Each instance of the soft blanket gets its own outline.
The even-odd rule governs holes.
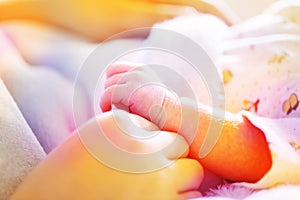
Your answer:
[[[284,198],[296,199],[299,194],[300,175],[298,171],[300,165],[299,150],[299,123],[300,112],[298,99],[300,95],[299,81],[300,75],[299,47],[300,43],[300,5],[295,1],[288,6],[282,6],[280,2],[272,6],[262,14],[229,28],[219,20],[211,16],[201,15],[182,17],[156,25],[155,27],[176,31],[190,38],[203,47],[215,63],[219,70],[224,82],[226,105],[226,109],[232,112],[247,110],[244,115],[255,125],[265,131],[273,157],[273,166],[267,175],[257,183],[253,184],[244,183],[221,186],[206,194],[215,197],[206,197],[202,199],[280,199]],[[2,27],[5,33],[1,33],[0,52],[0,176],[0,199],[7,199],[29,171],[48,153],[64,141],[79,126],[85,122],[96,113],[100,113],[95,96],[101,95],[101,90],[95,94],[94,87],[89,81],[91,76],[96,76],[91,72],[76,78],[85,60],[96,46],[55,30],[50,29],[46,27],[34,25],[26,25],[22,23],[5,23]],[[150,64],[171,65],[183,75],[191,72],[185,71],[184,64],[167,55],[162,58],[158,52],[144,51],[125,57],[120,60]],[[106,42],[103,47],[108,49],[112,46],[146,47],[156,40],[160,40],[154,29],[145,41],[137,40],[120,40]],[[199,101],[209,104],[209,93],[201,81],[195,77],[194,82],[191,86]],[[79,113],[74,120],[73,99],[74,82],[76,85],[76,112]],[[173,43],[172,38],[165,38],[165,42]],[[177,91],[179,95],[184,95],[186,91]],[[29,45],[27,41],[36,41]],[[276,187],[282,184],[288,185]]]

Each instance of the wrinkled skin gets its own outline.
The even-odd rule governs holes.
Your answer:
[[[123,106],[133,113],[142,116],[151,121],[163,130],[177,132],[185,137],[189,143],[191,148],[190,157],[200,161],[203,166],[213,172],[227,179],[235,181],[255,182],[262,178],[270,168],[272,163],[271,156],[266,139],[263,132],[257,128],[247,119],[238,114],[225,113],[225,116],[215,116],[208,107],[200,104],[195,104],[192,100],[185,98],[178,99],[175,95],[170,94],[166,88],[159,85],[160,81],[149,67],[137,67],[133,65],[121,64],[116,64],[109,67],[107,71],[107,80],[104,94],[101,99],[100,104],[103,111],[108,111],[112,104],[121,107]],[[205,142],[206,136],[216,141],[214,145],[205,156],[200,155],[202,146],[206,144]],[[209,127],[213,125],[216,131],[209,135]],[[215,128],[222,125],[220,132]]]

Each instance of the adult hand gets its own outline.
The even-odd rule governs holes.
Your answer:
[[[188,147],[187,143],[178,135],[167,132],[160,132],[149,139],[138,139],[124,133],[136,134],[140,133],[142,135],[148,133],[150,136],[156,129],[154,125],[143,119],[138,117],[135,123],[139,123],[140,129],[131,121],[133,116],[123,111],[115,111],[102,114],[96,119],[90,121],[81,128],[62,145],[55,150],[33,170],[21,185],[13,196],[11,200],[24,199],[72,199],[76,200],[87,199],[131,199],[135,200],[144,199],[187,199],[199,196],[201,194],[197,191],[203,176],[203,172],[199,163],[194,160],[182,158],[186,155],[179,154],[178,149],[184,149]],[[168,160],[172,163],[159,169],[154,169],[148,172],[139,173],[125,172],[121,161],[126,161],[125,157],[120,157],[104,147],[108,145],[104,140],[97,140],[99,135],[104,134],[114,145],[128,153],[141,153],[145,155],[154,151],[162,149],[170,149],[157,155],[158,159],[150,162],[147,166]],[[115,159],[121,163],[119,166],[110,166],[106,160],[98,157],[99,153],[107,158]],[[143,163],[137,162],[132,162],[131,165],[143,165]],[[165,148],[166,145],[174,145],[174,148],[169,148]],[[180,139],[175,142],[174,138]],[[175,159],[181,156],[178,160]]]

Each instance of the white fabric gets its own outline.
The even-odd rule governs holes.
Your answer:
[[[31,171],[35,165],[45,157],[45,153],[25,120],[13,99],[10,95],[6,88],[1,79],[0,80],[0,149],[0,199],[5,200],[11,195],[18,185],[23,179],[25,175]]]

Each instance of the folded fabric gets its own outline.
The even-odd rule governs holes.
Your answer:
[[[0,175],[1,179],[0,184],[0,200],[6,200],[13,193],[16,188],[22,181],[26,174],[30,172],[36,164],[40,161],[45,157],[45,153],[25,120],[13,99],[7,90],[7,89],[0,78]]]
[[[105,77],[100,73],[98,74],[94,72],[100,69],[102,73],[107,66],[101,66],[100,62],[104,56],[100,55],[97,58],[99,63],[95,62],[93,66],[87,66],[86,62],[90,57],[94,53],[100,49],[104,49],[106,53],[113,52],[121,46],[133,49],[141,46],[142,40],[140,39],[131,39],[119,37],[112,38],[108,41],[98,44],[91,43],[74,36],[72,36],[54,28],[46,25],[37,23],[20,21],[15,21],[2,24],[2,29],[10,39],[16,48],[29,65],[39,67],[43,66],[43,71],[50,71],[51,74],[55,73],[67,82],[68,84],[74,86],[77,90],[77,85],[85,93],[87,100],[92,105],[97,103],[96,107],[98,107],[98,102],[94,103],[95,95],[95,82],[91,80],[97,80],[101,81],[101,74],[103,79]],[[125,56],[121,59],[135,60],[134,56],[129,57]],[[23,37],[25,33],[27,37]],[[36,41],[33,43],[29,41]],[[101,90],[102,86],[99,87]]]
[[[9,21],[1,24],[1,29],[11,41],[27,63],[32,66],[44,66],[52,69],[60,73],[64,77],[72,81],[76,79],[77,74],[88,55],[96,48],[97,44],[90,43],[72,35],[66,33],[49,25],[32,22],[18,21]]]
[[[10,41],[4,35],[1,39],[5,52],[2,52],[0,59],[1,59],[3,63],[0,67],[0,71],[1,77],[9,92],[13,97],[24,117],[47,154],[49,152],[54,148],[68,138],[73,131],[84,122],[88,120],[90,116],[90,105],[85,95],[79,88],[76,96],[78,104],[76,109],[79,114],[75,122],[73,112],[73,84],[57,72],[51,69],[42,67],[43,66],[35,67],[31,66],[24,62]],[[6,115],[4,111],[2,115]]]
[[[218,59],[219,66],[224,78],[224,86],[227,103],[226,109],[232,112],[237,112],[241,110],[248,110],[260,116],[275,118],[284,117],[300,117],[300,110],[296,107],[292,108],[288,105],[291,98],[295,98],[295,102],[297,105],[297,100],[300,95],[299,90],[299,85],[300,63],[299,59],[300,53],[299,49],[300,45],[300,26],[292,22],[284,16],[278,15],[269,15],[263,14],[230,28],[228,32],[228,37],[220,47],[222,54]],[[297,8],[300,12],[300,7]]]
[[[82,107],[77,107],[77,111],[80,112],[80,117],[75,123],[73,116],[73,106],[72,102],[73,94],[73,88],[71,83],[61,77],[59,74],[52,70],[40,67],[41,68],[30,68],[25,66],[17,69],[10,68],[3,74],[2,78],[9,91],[15,100],[19,108],[41,144],[47,153],[61,143],[82,123],[89,119],[89,114],[90,110],[83,95],[82,96],[78,95],[77,98],[81,98]]]
[[[272,166],[270,170],[257,182],[253,184],[247,183],[239,183],[242,185],[252,188],[258,189],[274,187],[281,184],[293,184],[300,185],[300,155],[299,153],[300,135],[298,134],[300,130],[300,118],[285,118],[275,119],[259,117],[258,116],[248,112],[243,111],[240,113],[249,119],[253,125],[257,127],[264,132],[267,142],[268,142],[272,157]]]
[[[241,200],[239,199],[248,200],[266,200],[270,199],[279,200],[286,199],[293,200],[297,200],[300,194],[300,186],[292,185],[285,185],[272,188],[263,190],[257,191],[250,190],[244,187],[237,186],[233,185],[224,185],[215,190],[212,190],[210,196],[203,197],[194,199],[192,200]]]
[[[156,64],[167,66],[174,72],[174,76],[168,76],[170,82],[183,77],[189,77],[189,81],[193,82],[190,86],[199,101],[203,103],[209,102],[210,94],[202,78],[188,70],[187,64],[175,55],[160,51],[152,51],[147,48],[155,41],[163,40],[156,31],[162,28],[176,32],[186,36],[205,48],[222,73],[226,96],[227,109],[233,113],[245,109],[253,113],[243,113],[254,125],[260,128],[265,132],[273,157],[273,165],[269,172],[256,184],[240,184],[248,188],[265,189],[252,194],[248,189],[245,198],[254,199],[265,199],[276,197],[287,192],[291,199],[298,195],[299,186],[283,186],[268,190],[264,188],[274,187],[278,184],[286,183],[291,184],[300,184],[299,163],[298,151],[300,140],[297,135],[300,111],[299,100],[300,95],[299,85],[300,75],[299,60],[300,30],[299,25],[291,20],[291,16],[281,15],[278,11],[271,13],[266,13],[229,28],[215,17],[203,15],[180,17],[173,20],[155,25],[148,38],[142,43],[130,43],[133,47],[141,45],[144,49],[133,54],[130,59],[127,58],[123,60],[149,64]],[[59,45],[46,43],[51,50],[45,52],[41,57],[35,56],[37,52],[26,51],[27,46],[21,43],[27,40],[19,34],[15,34],[15,41],[16,45],[32,65],[44,65],[48,67],[37,67],[23,66],[6,68],[2,78],[25,118],[47,153],[63,141],[80,124],[75,124],[72,107],[72,85],[88,51],[79,51],[86,53],[80,58],[81,64],[71,61],[77,51],[67,48],[63,57],[60,51],[56,51]],[[92,70],[81,79],[83,89],[81,93],[79,102],[80,122],[85,122],[92,114],[93,98],[95,94],[93,82],[88,79],[95,76],[101,76]],[[175,44],[171,37],[164,37],[163,43]],[[103,47],[111,50],[113,42],[109,42]],[[177,90],[178,95],[184,96],[187,91]],[[219,197],[228,191],[220,189]],[[125,45],[124,41],[117,41],[116,45]],[[12,38],[14,38],[13,29],[10,29]],[[207,197],[207,199],[218,199],[223,198]],[[287,119],[267,119],[266,117]],[[81,49],[80,45],[74,47]],[[207,27],[207,23],[213,24]],[[228,196],[229,200],[234,196]],[[236,190],[235,195],[239,195]]]

